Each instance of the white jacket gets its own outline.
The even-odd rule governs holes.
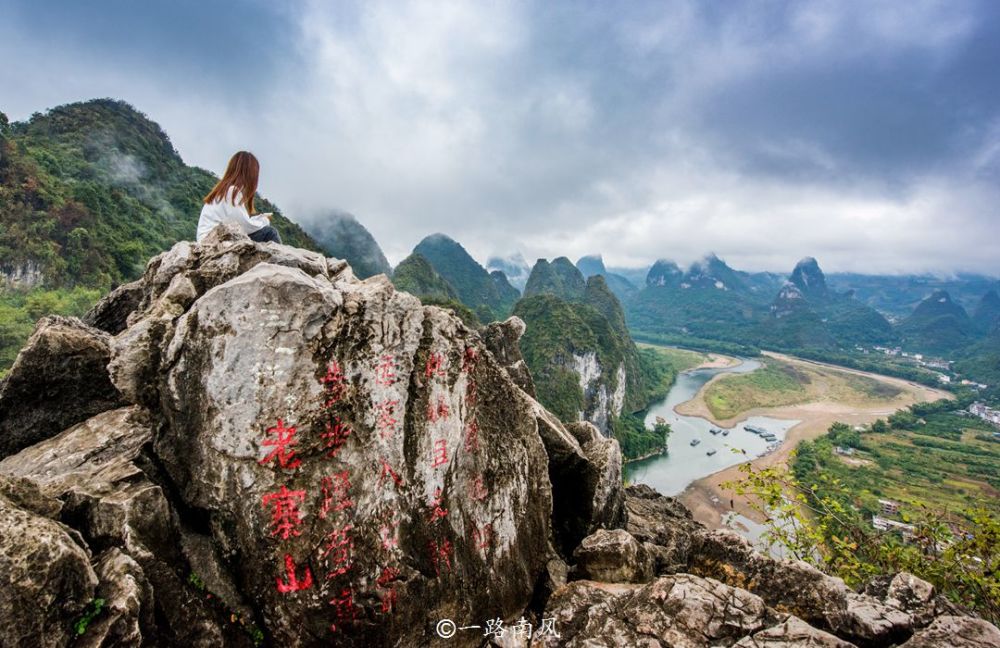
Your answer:
[[[200,214],[196,238],[200,243],[217,224],[230,222],[238,224],[246,234],[250,234],[270,224],[267,217],[259,215],[250,216],[243,202],[242,192],[237,190],[236,187],[230,187],[225,198],[208,204],[204,204]],[[236,192],[234,205],[233,194],[234,190]]]

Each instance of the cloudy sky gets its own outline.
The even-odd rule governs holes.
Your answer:
[[[173,0],[169,2],[0,0],[0,108],[16,121],[61,103],[107,96],[127,100],[163,126],[186,162],[220,172],[232,151],[249,148],[262,160],[261,190],[294,219],[307,223],[336,208],[356,213],[396,263],[425,235],[438,230],[458,239],[479,259],[521,251],[527,259],[601,252],[610,265],[640,265],[664,256],[686,263],[712,250],[738,268],[786,270],[802,255],[816,255],[825,269],[888,272],[1000,272],[1000,2],[899,0],[624,3],[478,0],[474,2],[318,2]]]

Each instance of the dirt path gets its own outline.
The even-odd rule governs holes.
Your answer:
[[[790,454],[800,441],[813,439],[823,435],[833,423],[838,421],[853,425],[868,424],[913,403],[953,397],[949,393],[904,380],[795,358],[780,354],[764,352],[768,356],[794,364],[818,366],[842,372],[866,376],[894,386],[904,391],[892,400],[872,400],[868,402],[841,402],[821,399],[795,405],[752,409],[729,419],[717,420],[713,418],[704,401],[705,391],[712,382],[725,374],[721,374],[705,385],[693,399],[675,407],[678,413],[703,417],[720,426],[731,427],[751,416],[758,415],[801,421],[788,431],[781,445],[773,452],[750,462],[757,469],[787,463]],[[711,528],[720,528],[722,514],[732,510],[758,522],[764,522],[749,506],[746,500],[722,488],[719,484],[740,479],[742,475],[738,466],[733,466],[694,482],[678,497],[691,510],[695,518]]]

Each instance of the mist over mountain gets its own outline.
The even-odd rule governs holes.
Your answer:
[[[372,235],[358,220],[354,215],[341,211],[331,211],[321,216],[311,219],[307,229],[327,255],[347,260],[359,278],[365,278],[378,274],[390,274],[392,270],[382,250]]]
[[[608,270],[605,266],[602,256],[598,254],[585,256],[578,259],[576,265],[586,279],[597,274],[603,276],[609,288],[620,300],[624,301],[631,297],[637,290],[636,286],[626,277]]]
[[[524,290],[525,284],[531,271],[531,267],[526,261],[520,252],[516,252],[506,257],[491,256],[487,261],[486,265],[486,269],[492,272],[496,270],[502,271],[511,285],[520,291]]]

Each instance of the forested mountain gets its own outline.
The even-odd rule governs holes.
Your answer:
[[[353,215],[346,212],[335,210],[315,218],[305,229],[312,235],[327,255],[347,260],[356,276],[363,279],[378,274],[390,274],[392,270],[382,250],[372,235]]]
[[[584,256],[577,260],[576,266],[586,279],[597,274],[603,276],[608,286],[620,301],[624,301],[631,297],[637,290],[636,286],[624,276],[611,272],[606,267],[600,254]]]
[[[568,301],[577,301],[581,299],[586,287],[586,282],[581,272],[565,257],[559,257],[550,262],[545,259],[538,259],[526,283],[524,293],[524,297],[546,294],[553,295]]]
[[[26,122],[10,123],[0,114],[0,373],[6,370],[40,316],[52,313],[81,315],[103,291],[139,276],[149,258],[183,239],[193,240],[203,198],[218,179],[210,172],[185,164],[160,126],[125,102],[102,99],[57,107],[44,114],[36,113]],[[273,222],[286,243],[318,251],[319,245],[297,225],[287,220],[273,204],[258,196],[257,209],[274,212]]]
[[[899,330],[903,343],[908,348],[934,353],[946,353],[955,351],[974,342],[974,325],[964,308],[953,301],[947,291],[936,291],[920,303],[910,316],[900,324]]]
[[[948,292],[952,299],[961,305],[969,312],[973,312],[983,295],[990,290],[1000,290],[1000,283],[997,278],[971,274],[961,274],[943,277],[931,275],[873,275],[853,273],[832,273],[827,276],[827,282],[831,289],[840,292],[851,291],[858,300],[876,309],[894,321],[901,320],[910,315],[920,302],[934,292],[940,290]]]
[[[979,331],[984,332],[990,332],[1000,321],[1000,296],[996,290],[990,289],[981,299],[973,315],[973,322]]]
[[[715,255],[709,255],[683,272],[671,261],[659,260],[651,267],[646,280],[646,285],[627,302],[626,314],[630,327],[639,331],[678,338],[683,337],[720,340],[743,344],[751,343],[756,334],[757,325],[769,312],[773,294],[762,296],[752,291],[745,278],[731,268]]]
[[[663,444],[646,432],[641,420],[630,415],[648,406],[652,390],[658,386],[661,369],[653,356],[640,353],[629,334],[621,305],[602,275],[596,274],[584,280],[582,273],[564,257],[550,262],[539,258],[528,280],[524,297],[515,306],[514,313],[526,322],[526,331],[521,340],[521,349],[534,380],[539,400],[564,420],[571,421],[583,418],[594,423],[606,434],[618,437],[628,455],[635,456]]]
[[[498,289],[497,281],[458,243],[444,234],[437,233],[426,237],[414,248],[414,252],[419,254],[429,262],[436,272],[455,288],[461,301],[475,312],[480,319],[486,322],[505,318],[509,314],[514,302],[513,294],[502,287]]]

